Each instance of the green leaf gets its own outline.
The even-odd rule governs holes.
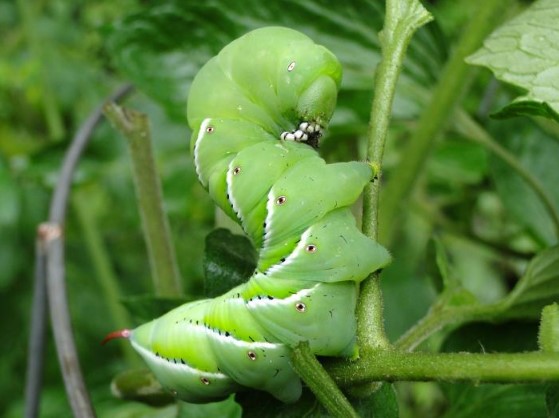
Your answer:
[[[532,121],[518,119],[510,121],[506,124],[497,124],[494,136],[500,139],[501,145],[514,154],[523,167],[536,177],[549,196],[556,209],[559,208],[559,189],[557,185],[559,181],[559,170],[556,169],[559,152],[559,141],[543,131]],[[508,213],[526,229],[540,245],[547,246],[552,245],[557,242],[554,225],[550,216],[540,199],[529,185],[512,168],[493,155],[490,159],[490,171],[498,193]]]
[[[559,3],[555,0],[538,0],[522,13],[499,28],[487,38],[482,48],[468,58],[467,63],[488,67],[498,79],[518,86],[526,90],[526,94],[501,111],[497,116],[504,117],[520,114],[527,114],[547,117],[559,121],[559,85],[557,81],[559,74],[559,24]]]
[[[370,398],[369,400],[363,400],[359,406],[358,410],[362,416],[373,416],[376,418],[397,418],[400,416],[397,395],[393,384],[388,383],[384,383]]]
[[[506,315],[514,317],[521,317],[526,316],[538,318],[543,307],[559,300],[559,245],[545,250],[531,260],[525,273],[513,290],[507,300],[510,304],[510,308]]]
[[[401,0],[395,1],[387,2],[386,20],[385,25],[398,24],[411,35],[419,28],[432,20],[433,16],[425,8],[419,0]]]
[[[257,254],[249,240],[244,236],[232,234],[228,229],[221,228],[215,230],[208,235],[206,239],[206,248],[204,260],[205,284],[205,293],[207,297],[214,297],[222,294],[234,287],[247,281],[254,271],[256,264],[256,260]]]
[[[378,0],[367,2],[356,0],[345,2],[330,2],[326,0],[312,0],[301,2],[294,0],[283,0],[230,2],[225,0],[210,0],[202,2],[185,2],[178,0],[153,3],[107,29],[107,46],[116,66],[140,89],[165,107],[168,113],[178,120],[184,121],[186,98],[191,80],[203,64],[229,42],[252,29],[263,26],[278,25],[296,28],[332,50],[342,62],[344,73],[342,89],[371,91],[375,68],[380,59],[380,44],[377,34],[383,26],[384,2]],[[403,68],[402,86],[395,112],[408,115],[419,110],[417,91],[424,91],[425,87],[435,82],[446,53],[439,34],[424,28],[415,38],[409,48],[408,58]]]
[[[449,400],[450,406],[442,418],[517,418],[541,418],[546,416],[546,409],[544,388],[540,385],[484,385],[476,386],[461,384],[443,384],[443,389]]]
[[[527,100],[517,100],[504,107],[499,111],[491,115],[493,117],[497,119],[503,119],[518,116],[538,116],[554,120],[559,122],[559,116],[547,102],[539,102]]]
[[[438,293],[449,287],[455,287],[456,281],[450,276],[448,255],[441,241],[438,237],[433,237],[429,242],[427,247],[425,268],[427,276],[431,279]]]

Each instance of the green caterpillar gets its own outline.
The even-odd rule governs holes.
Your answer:
[[[358,162],[327,164],[316,152],[318,141],[333,112],[341,79],[341,67],[334,54],[297,31],[278,26],[255,30],[230,43],[200,70],[193,82],[188,100],[188,121],[193,131],[191,147],[199,180],[222,210],[240,224],[259,252],[256,270],[248,281],[219,297],[185,304],[161,317],[130,331],[124,330],[111,335],[127,337],[163,385],[179,398],[191,402],[214,401],[246,387],[264,390],[286,403],[296,401],[301,393],[301,382],[289,363],[290,349],[301,341],[308,341],[314,354],[328,356],[351,356],[355,354],[355,310],[359,283],[372,272],[388,264],[391,256],[383,247],[360,232],[349,209],[375,174],[369,164]]]

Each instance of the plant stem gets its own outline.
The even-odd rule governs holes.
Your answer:
[[[429,311],[425,316],[396,341],[394,347],[399,350],[411,352],[424,341],[436,332],[440,330],[444,327],[451,324],[462,324],[476,320],[488,320],[496,318],[507,306],[506,302],[499,302],[489,305],[470,305],[449,307],[445,305],[445,300],[452,296],[450,294],[442,294],[439,300]]]
[[[328,411],[333,417],[348,418],[357,418],[359,417],[347,399],[343,394],[311,351],[308,342],[301,342],[292,352],[291,359],[295,370],[315,395],[320,402]]]
[[[143,227],[147,245],[155,292],[158,296],[175,297],[182,294],[181,281],[167,218],[164,213],[161,186],[156,171],[152,148],[149,121],[146,115],[137,111],[120,107],[114,103],[107,103],[104,107],[104,113],[116,129],[120,131],[127,140],[132,162],[133,174]]]
[[[34,418],[39,416],[41,388],[43,381],[43,367],[45,352],[46,329],[47,313],[46,280],[46,257],[44,245],[39,234],[40,230],[39,228],[36,242],[34,287],[32,309],[32,318],[30,330],[28,353],[28,361],[26,377],[25,396],[25,418]]]
[[[90,397],[86,389],[78,358],[70,320],[68,303],[66,297],[65,274],[63,231],[61,224],[50,222],[39,225],[39,236],[45,252],[46,260],[47,291],[52,328],[55,338],[58,358],[70,404],[74,416],[86,418],[94,418],[95,414]]]
[[[454,107],[461,97],[461,94],[466,86],[470,71],[463,59],[475,51],[489,32],[493,29],[496,21],[502,16],[502,12],[509,2],[505,0],[487,0],[479,5],[478,10],[472,17],[457,45],[453,54],[442,72],[440,81],[434,91],[431,100],[420,118],[417,128],[402,153],[402,158],[390,181],[384,189],[380,215],[381,235],[382,242],[391,243],[398,224],[395,219],[400,212],[400,207],[413,187],[427,159],[436,138],[453,112]]]
[[[502,146],[494,139],[478,124],[465,112],[461,110],[456,113],[457,122],[462,130],[467,133],[467,138],[483,146],[493,153],[511,167],[531,188],[538,197],[547,211],[554,226],[556,236],[559,237],[559,212],[555,206],[552,198],[537,177],[536,177],[522,165],[515,155]]]
[[[41,224],[38,229],[38,253],[36,259],[36,293],[34,297],[31,329],[33,330],[32,343],[36,348],[46,323],[39,314],[42,304],[46,304],[45,296],[48,296],[50,316],[60,366],[68,398],[75,416],[86,417],[95,416],[83,379],[70,323],[65,283],[64,254],[62,231],[66,213],[68,196],[70,192],[73,174],[76,166],[94,130],[101,120],[101,106],[98,106],[81,126],[74,136],[63,162],[49,208],[49,222]],[[33,383],[27,382],[26,389],[26,417],[32,418],[35,411],[39,409],[40,382]],[[33,379],[40,376],[43,365],[42,355],[33,360],[28,359],[28,378]],[[130,84],[120,87],[110,95],[110,100],[122,99],[132,90]],[[41,287],[41,281],[46,281],[46,294]],[[30,347],[29,354],[34,354]]]
[[[376,381],[466,381],[477,383],[493,383],[546,382],[559,380],[559,356],[555,353],[534,352],[526,353],[492,353],[488,354],[466,353],[411,353],[387,350],[377,350],[363,353],[362,359],[350,364],[336,364],[328,368],[330,375],[341,385],[352,385],[363,382]]]
[[[378,241],[379,195],[380,181],[382,173],[382,162],[392,108],[396,85],[401,69],[406,49],[415,31],[433,18],[416,0],[387,0],[385,24],[380,36],[382,52],[382,59],[378,65],[375,80],[375,89],[369,125],[367,158],[377,172],[377,179],[365,188],[363,202],[363,233],[373,239]],[[383,303],[378,274],[373,274],[361,285],[361,294],[357,308],[358,324],[357,336],[360,345],[370,347],[387,347],[389,343],[384,331],[383,314]]]

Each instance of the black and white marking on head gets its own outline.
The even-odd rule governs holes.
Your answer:
[[[322,127],[317,123],[304,121],[299,124],[298,129],[291,131],[285,131],[280,134],[280,139],[286,141],[304,142],[314,148],[318,148],[318,143],[323,131]]]

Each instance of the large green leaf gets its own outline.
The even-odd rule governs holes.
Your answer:
[[[525,11],[499,28],[484,42],[484,46],[468,59],[469,63],[488,67],[495,75],[499,79],[520,87],[526,91],[525,95],[517,99],[511,104],[504,108],[498,115],[504,117],[521,114],[542,116],[559,121],[559,54],[559,3],[555,0],[537,0]]]
[[[362,414],[362,416],[368,416],[372,415],[376,418],[397,418],[400,416],[397,395],[393,384],[389,383],[385,383],[369,398],[362,400],[359,410]]]
[[[230,41],[250,30],[261,26],[280,25],[298,29],[332,50],[342,62],[344,70],[343,90],[372,90],[374,70],[380,58],[378,32],[382,26],[384,2],[376,1],[365,2],[357,0],[341,2],[330,2],[326,0],[311,0],[303,2],[292,0],[283,0],[230,2],[223,0],[210,0],[202,2],[188,2],[175,0],[156,3],[112,26],[107,39],[109,51],[117,67],[142,90],[165,107],[169,113],[179,120],[184,120],[185,104],[190,82],[200,67]],[[418,110],[416,92],[435,81],[445,53],[444,47],[436,33],[423,29],[409,48],[409,57],[404,68],[401,91],[396,103],[397,113],[407,113]]]
[[[557,155],[559,155],[559,142],[555,139],[538,128],[536,124],[526,120],[517,119],[502,123],[494,123],[497,129],[493,132],[493,136],[499,139],[502,145],[514,154],[523,167],[536,177],[554,204],[555,208],[559,208],[559,189],[557,185],[559,181],[559,170],[557,170]],[[556,232],[551,217],[540,199],[533,190],[516,171],[497,157],[491,156],[490,161],[490,171],[500,197],[509,214],[524,227],[535,239],[541,246],[549,246],[557,242]]]

